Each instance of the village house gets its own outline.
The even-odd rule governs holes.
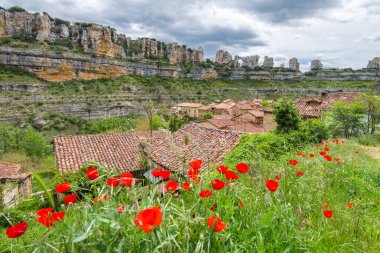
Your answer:
[[[0,207],[8,208],[13,207],[17,204],[20,199],[25,198],[29,198],[32,192],[31,177],[31,173],[20,173],[21,165],[17,164],[2,162],[0,160]]]
[[[171,108],[172,114],[178,116],[183,116],[197,119],[201,117],[200,109],[203,105],[199,103],[181,103],[176,105]]]
[[[140,176],[146,171],[157,166],[169,169],[175,172],[181,173],[184,166],[190,161],[197,159],[203,160],[205,167],[222,163],[226,154],[236,147],[242,134],[234,132],[216,129],[212,129],[194,124],[183,125],[175,134],[165,130],[154,131],[152,136],[147,132],[133,132],[102,134],[55,137],[53,141],[57,167],[60,173],[64,174],[68,172],[79,170],[84,165],[90,162],[96,162],[108,168],[113,168],[120,172],[128,171]],[[148,164],[148,168],[144,166]]]

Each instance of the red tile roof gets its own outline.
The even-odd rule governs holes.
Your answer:
[[[8,179],[9,180],[22,180],[32,175],[30,174],[32,173],[21,173],[20,174],[21,166],[20,164],[9,163],[5,162],[0,162],[0,180]]]
[[[231,107],[231,105],[224,103],[219,103],[221,104],[217,104],[213,106],[213,108],[218,109],[230,109]]]
[[[210,119],[205,120],[210,123],[216,127],[219,128],[223,128],[229,125],[235,124],[234,123],[231,119],[223,118],[216,118],[214,117]]]
[[[296,107],[298,111],[301,116],[312,117],[320,117],[321,113],[321,101],[317,99],[312,100],[308,98],[306,99],[298,99],[294,102]],[[315,103],[309,103],[313,101],[317,102]],[[316,101],[318,100],[319,102]]]
[[[330,110],[332,105],[336,102],[340,100],[342,101],[346,101],[350,103],[356,102],[355,101],[356,99],[361,96],[360,93],[356,92],[335,92],[333,93],[329,93],[326,95],[321,97],[322,103],[322,110]]]
[[[263,127],[259,125],[251,123],[235,123],[235,124],[227,126],[226,128],[230,130],[246,133],[252,133],[257,134],[264,133],[265,131]]]
[[[188,169],[188,162],[198,159],[202,159],[204,167],[205,167],[222,163],[226,154],[236,147],[239,141],[241,135],[240,133],[217,129],[211,129],[195,124],[188,124],[183,127],[172,135],[166,131],[162,138],[157,138],[151,143],[145,143],[145,152],[159,165],[174,170],[181,171],[183,168]]]

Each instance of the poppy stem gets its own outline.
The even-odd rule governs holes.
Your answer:
[[[2,215],[7,221],[10,225],[11,226],[13,226],[12,222],[8,219],[4,213],[1,213],[1,217]]]

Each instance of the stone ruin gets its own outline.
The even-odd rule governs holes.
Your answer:
[[[311,61],[311,65],[310,69],[311,71],[316,70],[318,70],[323,69],[323,65],[321,61],[318,59],[313,60]]]

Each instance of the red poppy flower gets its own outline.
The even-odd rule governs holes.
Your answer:
[[[133,178],[133,174],[129,173],[130,172],[126,172],[122,174],[121,173],[120,177],[122,184],[127,187],[131,187],[137,180],[136,178]]]
[[[100,196],[93,199],[93,202],[96,203],[98,202],[101,203],[104,201],[102,200],[107,200],[107,196],[105,195],[101,196]]]
[[[347,202],[346,205],[348,208],[352,208],[353,204],[352,202]]]
[[[8,228],[6,231],[6,234],[8,238],[17,238],[21,236],[26,232],[28,225],[27,223],[23,222],[21,223],[20,223]]]
[[[202,198],[209,198],[212,194],[213,193],[209,190],[204,190],[200,192],[199,196]]]
[[[316,143],[318,144],[315,144],[316,148],[317,147],[321,144]]]
[[[202,164],[202,160],[196,160],[191,162],[190,161],[189,166],[193,169],[197,169],[197,170],[201,168]]]
[[[165,180],[169,179],[171,172],[170,170],[162,170],[161,173],[161,177],[164,181]]]
[[[243,201],[239,201],[238,205],[240,206],[238,207],[243,207],[244,205]]]
[[[296,160],[289,160],[289,164],[293,166],[296,166],[298,163],[298,161]]]
[[[214,229],[215,232],[219,232],[225,229],[226,229],[227,225],[219,218],[215,216],[211,217],[210,217],[207,219],[208,225],[210,229]]]
[[[328,207],[329,205],[329,203],[323,202],[321,205],[324,207]]]
[[[57,212],[59,213],[53,212],[53,208],[45,208],[37,211],[36,213],[39,217],[35,220],[46,227],[48,227],[53,226],[54,222],[58,222],[62,220],[64,218],[65,214],[65,212]]]
[[[150,173],[156,178],[160,177],[161,175],[161,173],[163,169],[162,168],[158,168]]]
[[[70,188],[70,184],[69,182],[65,182],[55,187],[56,192],[59,193],[63,194],[63,193],[67,192]]]
[[[121,205],[118,209],[118,212],[120,215],[123,211],[125,207],[123,206],[125,205]]]
[[[237,180],[239,179],[238,175],[233,171],[229,170],[224,173],[226,174],[224,174],[227,180]]]
[[[245,163],[241,163],[236,165],[236,170],[237,168],[238,172],[243,173],[243,174],[248,172],[249,170],[249,168],[247,164]]]
[[[276,191],[279,185],[280,184],[276,181],[272,180],[267,180],[266,182],[266,186],[269,191],[274,192]]]
[[[163,215],[160,209],[160,207],[152,207],[143,210],[138,213],[134,222],[137,227],[141,227],[144,232],[147,233],[152,232],[155,226],[159,226],[162,222]]]
[[[172,191],[172,192],[176,191],[178,187],[178,183],[175,181],[170,181],[168,182],[167,183],[165,187],[167,192],[168,191]]]
[[[115,187],[119,185],[120,184],[120,180],[117,178],[110,178],[108,179],[107,180],[107,184],[111,187]]]
[[[302,158],[303,157],[307,156],[305,154],[301,154]]]
[[[309,157],[312,157],[310,158],[314,157],[314,154],[309,154]]]
[[[275,176],[276,180],[279,180],[281,178],[277,175]]]
[[[189,191],[190,189],[190,183],[188,182],[186,182],[182,184],[182,188],[186,191]]]
[[[326,154],[326,152],[322,151],[319,153],[321,156],[325,156]]]
[[[330,151],[330,148],[329,147],[325,147],[325,151]]]
[[[302,153],[301,152],[297,152],[297,155],[300,156],[301,156]]]
[[[196,218],[196,213],[193,213],[192,218]]]
[[[340,141],[343,143],[345,143],[345,140]]]
[[[303,171],[297,171],[296,174],[297,176],[301,176],[305,174],[304,173]]]
[[[323,213],[326,218],[331,218],[333,215],[333,211],[331,210],[324,210]]]
[[[379,204],[379,200],[375,199],[374,202],[374,204],[377,204],[375,205]]]
[[[217,167],[216,169],[219,173],[224,174],[228,169],[228,167],[222,165],[222,166]]]
[[[89,180],[94,180],[98,178],[99,176],[98,170],[95,168],[89,168],[86,170],[86,174]]]
[[[211,182],[212,186],[213,189],[216,190],[220,190],[224,188],[225,184],[224,182],[218,179],[216,179]]]
[[[332,157],[328,155],[325,155],[324,158],[328,161],[332,161]]]
[[[356,149],[355,154],[358,154],[360,152],[357,150]]]
[[[67,204],[65,205],[69,205],[71,203],[75,203],[77,199],[77,195],[75,194],[70,194],[72,195],[68,195],[62,200]]]
[[[200,172],[199,169],[192,169],[194,168],[188,170],[188,175],[190,179],[195,180],[198,176]]]

